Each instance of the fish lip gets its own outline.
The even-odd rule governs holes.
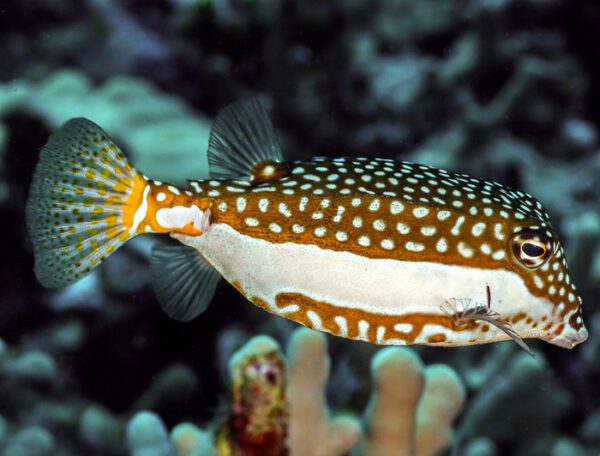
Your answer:
[[[565,329],[562,333],[556,336],[546,339],[548,343],[558,346],[562,348],[571,349],[587,340],[589,334],[586,328],[583,325],[579,330],[569,327],[569,329]]]

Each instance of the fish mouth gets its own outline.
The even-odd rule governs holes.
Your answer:
[[[588,332],[584,325],[577,329],[574,328],[569,325],[566,325],[564,330],[559,334],[545,340],[549,343],[567,349],[571,349],[588,339]]]

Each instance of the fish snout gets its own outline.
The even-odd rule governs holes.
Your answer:
[[[575,328],[567,323],[559,334],[550,336],[546,341],[551,344],[556,345],[563,348],[572,349],[577,345],[585,341],[588,337],[588,332],[584,325],[582,325],[578,328]]]

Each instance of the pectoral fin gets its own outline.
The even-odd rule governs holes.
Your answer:
[[[150,265],[155,293],[164,312],[170,317],[176,320],[186,322],[192,320],[206,310],[213,296],[220,278],[219,274],[204,258],[198,251],[185,245],[175,244],[158,243],[153,247]]]

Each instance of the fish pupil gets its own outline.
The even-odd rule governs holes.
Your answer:
[[[530,242],[526,242],[521,246],[522,251],[526,256],[534,258],[540,257],[544,255],[545,253],[545,249],[539,245],[535,243]]]

